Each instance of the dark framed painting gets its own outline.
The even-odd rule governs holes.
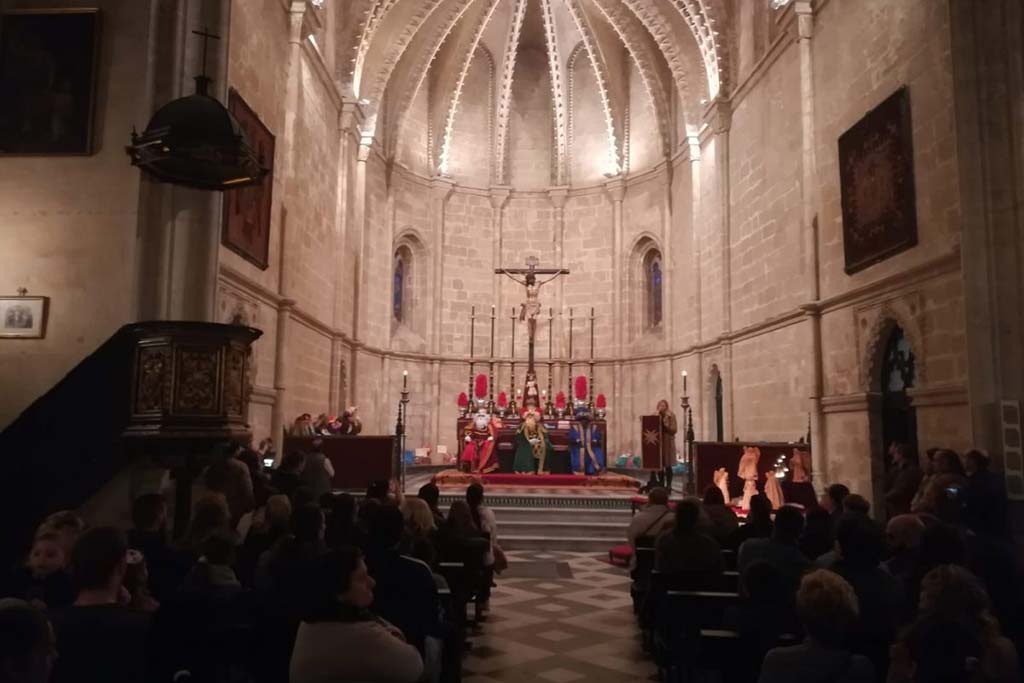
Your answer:
[[[246,134],[249,142],[260,161],[269,171],[260,184],[224,192],[222,241],[225,246],[262,269],[267,269],[269,261],[269,247],[275,144],[275,137],[236,90],[230,89],[228,100],[228,108]]]
[[[98,9],[69,8],[48,10],[13,10],[0,14],[0,104],[0,155],[90,155],[93,151],[93,134],[100,31],[100,13]]]
[[[49,297],[19,295],[0,297],[0,339],[41,339],[45,337],[49,310]]]
[[[917,232],[911,115],[909,92],[905,86],[897,91],[865,116],[839,138],[839,155],[845,272],[852,274],[882,261],[917,244]]]

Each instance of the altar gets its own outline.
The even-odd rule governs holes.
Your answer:
[[[553,475],[562,475],[573,474],[570,462],[570,445],[569,434],[572,427],[572,421],[567,419],[553,418],[542,420],[551,441],[553,451],[546,464],[548,472]],[[522,423],[522,418],[513,415],[506,418],[495,418],[495,440],[499,467],[497,471],[501,473],[513,473],[513,464],[515,448],[515,437]],[[464,430],[472,424],[472,417],[457,419],[457,442],[459,446],[458,461],[461,462],[462,452],[466,445],[463,438]],[[607,434],[605,420],[592,420],[591,423],[603,434]]]

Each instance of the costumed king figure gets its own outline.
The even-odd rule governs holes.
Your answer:
[[[531,409],[524,414],[523,422],[518,431],[515,438],[514,472],[518,474],[529,474],[533,473],[546,474],[546,460],[552,449],[551,443],[546,430],[541,421],[539,413]]]
[[[569,434],[571,464],[574,475],[594,475],[602,473],[606,468],[606,460],[603,445],[603,434],[591,420],[590,415],[585,406],[579,406],[576,412],[577,421],[573,422]]]
[[[494,422],[491,416],[481,409],[474,417],[473,421],[464,428],[464,442],[461,461],[464,470],[482,473],[488,473],[497,469],[498,463],[495,455],[496,433]]]

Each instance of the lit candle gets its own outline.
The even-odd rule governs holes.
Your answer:
[[[404,371],[403,372],[403,389],[407,389],[408,371],[406,370]]]
[[[682,374],[683,382],[683,391],[684,395],[686,395],[687,389],[687,378],[688,374],[685,370],[680,374]]]

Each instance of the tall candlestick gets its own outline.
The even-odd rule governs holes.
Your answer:
[[[473,390],[473,377],[475,366],[474,362],[475,350],[475,306],[471,306],[471,328],[470,351],[470,357],[468,383],[467,395],[469,398],[468,406],[470,410],[475,410],[475,394]]]
[[[491,325],[490,360],[489,361],[489,385],[488,408],[488,413],[493,413],[494,409],[494,375],[495,353],[495,325],[496,321],[495,306],[492,304],[490,317]]]
[[[683,385],[683,394],[686,395],[687,393],[687,380],[688,374],[686,370],[682,371]]]
[[[590,359],[593,360],[594,356],[594,323],[595,317],[594,312],[595,310],[592,306],[590,314]]]
[[[406,370],[404,371],[403,372],[403,389],[406,389],[408,385],[408,371]]]

